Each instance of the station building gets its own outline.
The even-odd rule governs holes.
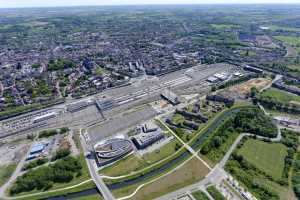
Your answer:
[[[173,105],[176,105],[180,103],[180,99],[179,98],[176,94],[171,91],[167,89],[165,89],[161,94],[162,98],[163,98],[169,102]]]

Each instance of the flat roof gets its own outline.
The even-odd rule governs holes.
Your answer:
[[[33,145],[30,151],[30,152],[34,152],[41,151],[45,148],[45,145],[43,144],[36,144],[34,145]]]
[[[47,113],[47,114],[35,117],[33,120],[37,120],[49,117],[53,116],[57,114],[56,112],[49,112],[51,113]]]

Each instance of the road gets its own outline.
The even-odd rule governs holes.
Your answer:
[[[157,119],[160,123],[164,125],[164,126],[173,136],[177,138],[177,140],[179,140],[187,150],[199,160],[210,170],[212,170],[212,168],[202,159],[200,157],[196,151],[190,146],[186,143],[178,136],[177,135],[174,131],[167,126],[161,119],[157,118]]]
[[[205,190],[206,186],[210,184],[218,185],[219,184],[224,180],[228,178],[229,174],[224,170],[224,167],[226,163],[230,157],[232,153],[243,138],[243,137],[248,136],[254,136],[254,134],[246,133],[241,133],[236,139],[224,156],[221,161],[217,164],[205,178],[199,182],[189,186],[180,189],[155,199],[156,200],[170,200],[183,195],[189,192],[201,189],[201,190]],[[271,138],[260,136],[256,136],[257,138],[262,139],[268,139],[272,141],[272,142],[276,142],[280,141],[282,137],[280,128],[277,124],[278,133],[276,138]]]
[[[193,67],[193,76],[189,76],[184,74],[186,70],[182,70],[175,72],[159,77],[153,78],[149,78],[140,83],[140,81],[134,81],[132,85],[106,90],[98,94],[97,94],[79,99],[66,100],[68,101],[62,104],[48,108],[49,109],[65,109],[66,105],[80,101],[88,100],[96,98],[102,100],[106,100],[113,99],[119,102],[119,108],[114,109],[110,112],[108,112],[108,115],[113,116],[114,114],[122,112],[128,109],[128,105],[134,107],[134,103],[140,102],[144,103],[154,98],[158,98],[159,94],[163,89],[172,87],[171,88],[175,90],[181,86],[196,85],[201,88],[203,88],[203,81],[208,77],[218,72],[223,71],[232,71],[234,68],[227,65],[223,65],[201,65]],[[90,119],[88,120],[98,122],[99,118],[98,114],[93,112],[89,115],[83,114],[81,117],[81,112],[77,112],[73,114],[65,114],[57,120],[50,120],[46,127],[55,127],[62,124],[68,124],[72,127],[74,123],[74,125],[79,124],[83,125],[87,123],[81,123],[80,119],[81,120]],[[3,133],[0,134],[6,135],[7,133],[11,134],[19,133],[16,129],[10,133],[8,130],[3,130]],[[41,128],[35,128],[27,131],[25,131],[18,134],[25,134],[28,132],[37,131]],[[21,115],[22,117],[27,115]],[[15,118],[11,118],[11,120]],[[1,128],[0,132],[2,132]]]
[[[9,187],[17,178],[19,176],[23,174],[25,172],[22,172],[22,167],[24,166],[26,159],[28,156],[30,152],[31,146],[30,146],[29,150],[27,152],[22,158],[19,162],[15,170],[9,179],[5,184],[0,187],[0,197],[2,197],[6,199],[10,198],[6,195],[6,192]]]
[[[277,81],[278,80],[279,80],[284,76],[277,74],[270,84],[269,84],[260,90],[259,92],[263,92],[265,90],[271,87],[273,83]]]
[[[101,177],[99,175],[97,171],[94,166],[95,158],[90,158],[90,152],[91,152],[86,144],[84,137],[80,134],[80,141],[83,148],[84,153],[85,157],[88,167],[90,174],[99,191],[100,191],[105,200],[115,200],[114,196],[112,194],[105,184]]]

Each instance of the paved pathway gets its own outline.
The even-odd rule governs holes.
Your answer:
[[[6,194],[6,192],[9,187],[14,182],[18,176],[23,175],[21,174],[25,172],[22,172],[22,168],[24,164],[29,153],[29,150],[28,151],[19,162],[15,170],[12,175],[9,179],[0,189],[0,197],[3,198],[7,199],[9,198]],[[32,147],[30,145],[30,148],[29,149]]]
[[[174,133],[174,131],[167,126],[161,119],[157,118],[157,119],[160,123],[164,125],[165,129],[166,127],[168,131],[182,143],[187,150],[199,160],[210,170],[212,170],[212,168],[199,156],[197,152],[186,143],[178,136],[176,135],[178,134]]]
[[[99,175],[97,171],[97,169],[95,169],[94,164],[95,159],[94,158],[90,159],[88,155],[90,155],[90,151],[88,147],[85,142],[84,138],[80,133],[80,137],[81,145],[82,145],[85,156],[85,157],[89,170],[91,176],[98,189],[101,193],[105,200],[115,200],[114,196],[112,194],[102,179]]]

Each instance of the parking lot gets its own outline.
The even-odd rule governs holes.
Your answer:
[[[112,135],[118,133],[118,132],[129,128],[149,119],[154,117],[156,114],[155,110],[150,106],[146,105],[135,109],[128,110],[128,111],[117,116],[115,118],[109,119],[103,123],[99,124],[88,129],[89,137],[92,143],[94,144],[104,138]]]

